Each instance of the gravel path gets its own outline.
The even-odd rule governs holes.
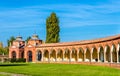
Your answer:
[[[31,76],[29,75],[20,74],[10,73],[4,72],[0,72],[1,75],[5,75],[12,76]]]

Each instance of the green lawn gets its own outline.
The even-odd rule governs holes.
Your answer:
[[[0,76],[10,76],[8,75],[4,75],[0,74]]]
[[[35,76],[120,76],[120,70],[113,68],[107,67],[87,65],[75,64],[34,64],[30,63],[28,64],[1,64],[0,67],[0,71],[2,72],[17,73],[30,75]]]

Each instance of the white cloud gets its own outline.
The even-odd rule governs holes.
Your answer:
[[[81,26],[96,25],[96,26],[99,25],[118,25],[120,24],[119,19],[120,21],[120,14],[116,15],[116,13],[120,13],[120,6],[119,8],[120,2],[116,3],[112,3],[112,2],[108,4],[98,5],[87,5],[71,4],[61,4],[49,5],[33,6],[19,8],[15,8],[8,10],[3,10],[5,11],[0,10],[0,25],[4,28],[22,28],[37,25],[39,24],[43,26],[44,23],[45,25],[45,20],[49,15],[51,11],[57,12],[58,15],[60,19],[61,25],[62,26],[66,28],[67,27],[77,27]],[[115,19],[117,20],[112,20]],[[115,15],[117,16],[114,16]]]

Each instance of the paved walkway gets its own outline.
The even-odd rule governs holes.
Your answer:
[[[1,75],[5,75],[12,76],[31,76],[29,75],[20,74],[10,73],[4,72],[0,72]]]

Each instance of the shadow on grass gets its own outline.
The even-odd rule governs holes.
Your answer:
[[[9,64],[5,63],[5,65],[3,62],[1,65],[0,63],[0,67],[4,67],[15,66],[27,66],[29,64],[21,63],[7,63]]]

